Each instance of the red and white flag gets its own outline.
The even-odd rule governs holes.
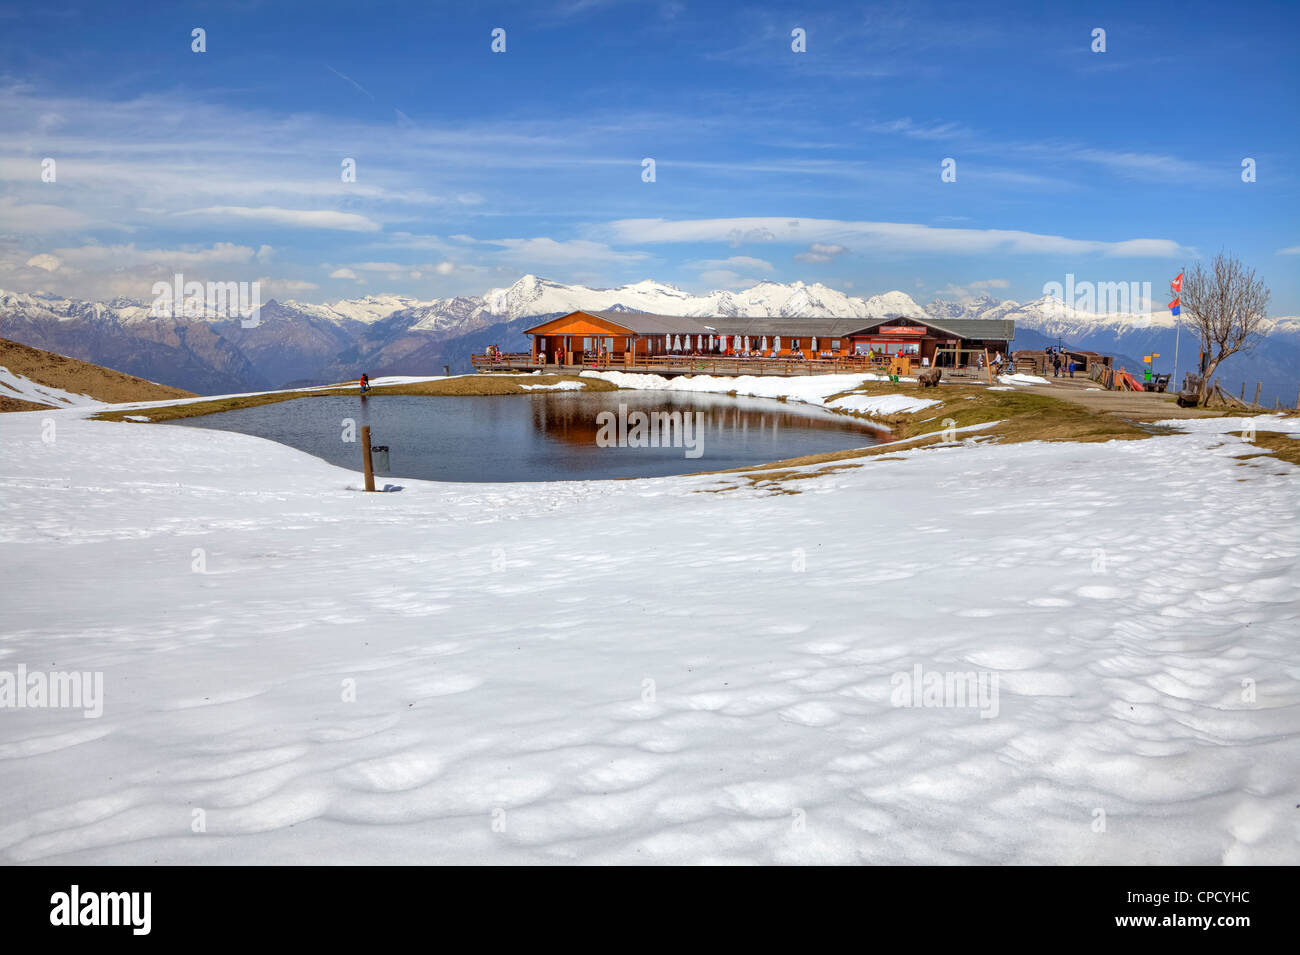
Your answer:
[[[1183,274],[1181,271],[1178,276],[1170,282],[1172,290],[1176,293],[1181,293],[1181,286],[1183,278]]]

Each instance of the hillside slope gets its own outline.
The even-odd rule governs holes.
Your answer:
[[[79,396],[104,402],[146,401],[190,397],[193,393],[5,339],[0,339],[0,367],[12,374],[0,376],[0,411],[36,410],[41,407],[57,407],[79,403],[67,396]]]

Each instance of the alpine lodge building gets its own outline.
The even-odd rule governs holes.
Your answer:
[[[474,366],[480,370],[604,367],[672,375],[705,372],[760,374],[801,374],[838,371],[902,358],[910,366],[939,366],[953,371],[987,363],[999,352],[1005,360],[1015,331],[1013,320],[925,319],[689,317],[618,311],[573,311],[524,330],[531,342],[530,353],[474,356]]]

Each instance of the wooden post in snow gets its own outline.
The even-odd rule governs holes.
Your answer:
[[[1257,381],[1257,386],[1252,404],[1258,406],[1261,393],[1262,385],[1262,381]]]
[[[361,435],[363,447],[363,459],[365,486],[366,492],[375,492],[375,487],[373,466],[372,459],[370,426],[362,426]]]

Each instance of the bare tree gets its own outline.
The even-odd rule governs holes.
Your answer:
[[[1261,280],[1257,280],[1253,269],[1248,269],[1234,256],[1226,256],[1222,252],[1213,259],[1208,273],[1199,263],[1185,275],[1181,290],[1182,310],[1186,312],[1190,323],[1200,336],[1205,363],[1198,400],[1201,405],[1206,403],[1214,372],[1225,359],[1240,351],[1249,351],[1259,334],[1259,325],[1266,316],[1271,293]]]

